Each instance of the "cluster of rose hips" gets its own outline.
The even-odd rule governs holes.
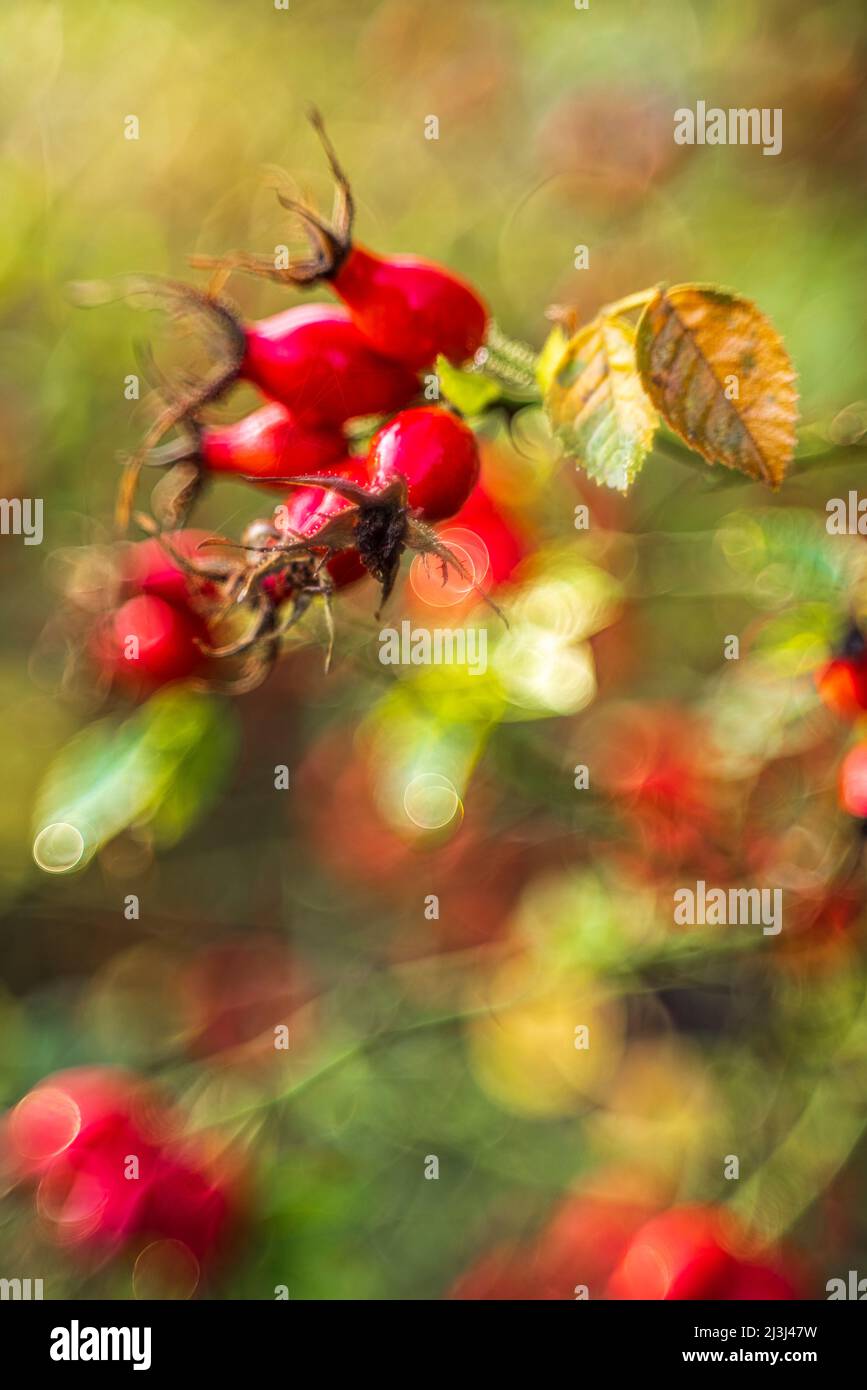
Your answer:
[[[145,688],[193,675],[207,675],[209,661],[245,656],[239,684],[257,683],[277,655],[281,636],[319,595],[328,607],[332,594],[370,573],[388,599],[405,549],[428,554],[473,582],[460,558],[438,538],[431,526],[456,515],[479,481],[479,456],[475,435],[448,407],[424,404],[419,373],[431,370],[440,355],[455,364],[474,356],[485,338],[488,311],[472,287],[444,268],[414,256],[380,257],[352,243],[352,191],[317,114],[312,116],[337,183],[336,211],[331,225],[310,207],[281,195],[281,202],[299,216],[311,242],[311,255],[278,270],[270,259],[236,251],[221,259],[196,257],[192,263],[216,269],[209,291],[141,276],[129,292],[146,294],[177,315],[203,315],[220,344],[206,380],[182,387],[160,382],[160,412],[126,474],[119,511],[128,516],[139,471],[145,465],[171,468],[174,482],[161,509],[162,533],[133,561],[138,586],[106,623],[93,649],[104,672]],[[207,478],[224,474],[283,493],[272,515],[250,525],[238,545],[212,537],[221,556],[208,555],[208,540],[183,529],[193,502]],[[325,284],[343,303],[298,305],[257,323],[243,324],[221,293],[225,280],[236,268],[296,286]],[[256,386],[267,402],[234,424],[210,427],[201,420],[203,408],[224,395],[237,380]],[[379,422],[363,457],[351,454],[347,426],[371,418]],[[252,616],[239,637],[221,644],[216,632],[240,605]],[[138,517],[157,536],[157,523]],[[159,443],[172,430],[178,438]]]
[[[112,1255],[120,1245],[144,1250],[155,1243],[171,1242],[176,1260],[182,1261],[193,1288],[227,1251],[241,1222],[244,1203],[241,1172],[201,1142],[182,1137],[180,1121],[149,1086],[126,1071],[93,1066],[59,1073],[39,1083],[9,1114],[2,1133],[4,1161],[12,1180],[35,1188],[35,1202],[43,1231],[59,1245],[95,1263]]]

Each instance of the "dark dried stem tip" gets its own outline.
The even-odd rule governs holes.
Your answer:
[[[176,387],[163,379],[160,393],[161,408],[138,448],[127,461],[116,504],[116,522],[121,532],[126,531],[134,501],[140,472],[152,451],[171,430],[195,418],[203,408],[217,400],[238,377],[246,348],[246,335],[242,324],[233,310],[225,301],[178,282],[151,277],[133,277],[129,295],[144,295],[149,303],[162,308],[173,318],[192,318],[206,327],[221,344],[212,354],[212,365],[200,380]],[[179,461],[166,458],[166,463]]]
[[[327,222],[313,207],[276,189],[279,204],[300,218],[310,246],[310,256],[294,259],[287,265],[277,265],[273,257],[236,249],[222,256],[200,255],[191,256],[188,261],[195,268],[221,271],[225,274],[238,270],[283,284],[303,286],[334,277],[350,252],[355,212],[355,205],[350,183],[328,135],[321,114],[314,106],[308,109],[308,117],[322,145],[336,184],[331,223]]]

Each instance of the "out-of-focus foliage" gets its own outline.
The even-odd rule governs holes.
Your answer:
[[[212,697],[175,686],[156,693],[137,713],[120,726],[108,721],[89,726],[62,752],[49,769],[36,805],[36,854],[41,866],[51,873],[86,865],[96,852],[130,826],[147,825],[159,845],[171,846],[191,827],[224,784],[235,741],[233,724],[227,709]],[[80,852],[70,863],[63,860],[63,845],[80,841]]]

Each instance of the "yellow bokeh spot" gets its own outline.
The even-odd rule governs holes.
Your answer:
[[[553,1116],[574,1113],[603,1096],[618,1065],[622,1050],[623,1019],[618,1002],[590,977],[571,974],[560,977],[552,987],[548,976],[523,959],[501,966],[492,983],[494,995],[489,1014],[468,1024],[468,1042],[476,1079],[492,1099],[507,1109],[524,1115]]]
[[[420,829],[427,830],[441,829],[450,824],[462,811],[462,803],[454,784],[445,776],[435,773],[422,773],[412,779],[405,788],[403,800],[404,809],[409,820]]]

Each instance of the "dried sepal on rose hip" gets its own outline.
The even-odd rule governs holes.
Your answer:
[[[270,669],[279,655],[281,639],[299,622],[316,598],[321,599],[328,637],[325,668],[330,669],[334,640],[332,597],[335,586],[326,569],[315,557],[302,551],[289,558],[283,552],[282,534],[272,522],[260,518],[245,529],[240,544],[246,558],[245,570],[237,585],[233,601],[251,609],[253,616],[251,624],[239,639],[213,651],[215,656],[226,657],[248,652],[256,654],[263,667]]]
[[[275,508],[274,525],[283,542],[312,541],[327,522],[350,506],[347,500],[322,484],[329,478],[340,479],[366,485],[368,478],[367,468],[364,459],[352,458],[316,476],[317,484],[308,486],[294,486],[282,505]],[[342,590],[364,577],[366,570],[356,550],[351,547],[344,550],[330,553],[324,560],[324,566],[335,590]],[[321,556],[318,563],[323,563]]]
[[[418,395],[418,379],[408,367],[378,354],[353,322],[348,310],[336,305],[300,305],[246,326],[230,303],[218,293],[151,276],[128,276],[113,284],[78,285],[75,292],[79,303],[96,304],[123,297],[148,308],[162,308],[175,320],[187,321],[201,330],[209,355],[209,370],[199,379],[168,380],[151,364],[151,374],[158,376],[156,416],[129,462],[117,506],[119,523],[127,525],[140,469],[167,434],[178,427],[187,431],[178,458],[171,458],[171,449],[155,459],[188,470],[179,478],[185,490],[183,497],[167,497],[163,521],[178,525],[195,494],[197,474],[183,461],[203,409],[221,398],[236,381],[245,380],[293,413],[296,443],[307,434],[307,449],[320,457],[332,447],[328,440],[310,441],[309,433],[328,436],[337,449],[336,433],[349,419],[392,414]],[[253,443],[261,452],[246,476],[261,471],[280,446],[280,431],[268,416]],[[228,438],[234,449],[241,447],[236,435]],[[215,454],[220,458],[220,435]]]
[[[316,474],[316,482],[295,489],[284,504],[275,509],[274,519],[257,519],[246,528],[239,544],[215,536],[204,541],[201,547],[222,546],[242,551],[244,558],[228,594],[229,603],[248,607],[254,616],[245,633],[235,641],[212,651],[218,658],[249,652],[270,668],[279,653],[281,638],[299,621],[316,598],[321,598],[327,633],[326,672],[330,669],[334,640],[332,595],[363,577],[366,571],[355,549],[316,552],[302,543],[314,539],[327,522],[351,504],[324,486]],[[329,478],[361,482],[367,477],[364,463],[359,459],[346,459],[329,469]]]
[[[450,547],[441,542],[432,528],[416,518],[408,505],[408,481],[402,474],[398,474],[380,490],[353,481],[311,477],[286,480],[291,486],[318,486],[334,492],[349,505],[323,525],[312,538],[283,546],[284,554],[322,550],[329,556],[355,549],[364,567],[380,586],[381,595],[377,618],[394,588],[403,553],[407,549],[435,557],[442,563],[444,578],[449,565],[453,567],[502,618],[501,609],[476,585],[474,577]]]
[[[437,405],[402,410],[374,433],[369,445],[366,462],[357,459],[348,461],[350,481],[362,483],[368,480],[373,491],[381,491],[398,476],[407,482],[407,504],[418,520],[428,523],[443,521],[456,514],[467,501],[478,481],[480,470],[480,457],[476,437],[467,424],[456,415]],[[317,476],[340,475],[346,471],[339,466],[324,465]],[[269,481],[289,484],[302,475],[300,470],[294,469],[284,477]],[[246,480],[256,482],[256,475],[248,474]]]
[[[219,634],[226,624],[246,601],[237,597],[246,571],[226,542],[205,533],[195,533],[195,545],[188,542],[189,532],[160,533],[150,519],[138,513],[136,519],[142,528],[152,533],[153,539],[139,544],[153,546],[165,555],[172,570],[181,576],[187,593],[195,595],[198,613],[202,616],[203,629],[194,634],[194,644],[199,654],[199,665],[196,672],[208,686],[232,694],[246,693],[261,684],[269,673],[277,654],[255,640],[260,632],[248,640],[246,636],[221,643]],[[235,668],[233,658],[244,657],[241,667]],[[254,611],[254,620],[260,616]]]
[[[246,630],[232,642],[212,649],[209,654],[222,659],[248,653],[252,669],[255,664],[267,674],[279,655],[281,639],[298,623],[316,598],[321,598],[327,633],[326,672],[330,669],[334,640],[332,593],[362,576],[365,571],[354,554],[316,555],[302,543],[304,533],[314,533],[335,510],[335,498],[320,487],[304,487],[286,507],[276,509],[290,517],[291,525],[261,518],[248,525],[239,544],[215,536],[202,543],[204,549],[215,545],[238,549],[244,558],[227,591],[226,617],[233,606],[246,608],[253,616]],[[357,463],[343,464],[343,472],[357,473]]]
[[[327,470],[336,476],[286,477],[285,483],[297,487],[324,489],[334,500],[319,507],[314,525],[301,526],[295,549],[303,539],[308,546],[326,551],[331,568],[342,556],[353,555],[381,586],[383,604],[393,589],[404,549],[435,555],[445,566],[451,565],[476,589],[474,579],[451,549],[441,542],[428,523],[447,519],[462,507],[478,481],[480,462],[476,437],[466,424],[451,413],[435,406],[402,411],[374,435],[366,462],[354,460],[343,470]]]
[[[470,283],[444,267],[414,255],[379,256],[353,242],[354,202],[351,186],[327,134],[320,113],[312,109],[310,119],[325,150],[336,184],[335,211],[330,224],[308,205],[278,192],[281,204],[300,218],[311,247],[311,255],[284,267],[277,267],[272,257],[233,250],[222,258],[202,256],[190,258],[193,266],[237,268],[287,285],[306,286],[324,282],[346,304],[356,325],[376,351],[417,371],[431,366],[440,353],[453,363],[471,358],[485,339],[489,311]]]

